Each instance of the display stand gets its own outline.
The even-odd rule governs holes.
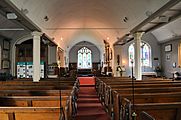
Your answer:
[[[17,62],[17,78],[32,78],[33,76],[33,62]],[[45,72],[44,66],[44,62],[42,60],[40,64],[41,64],[41,66],[40,77],[43,78],[45,77],[44,73],[45,75],[44,71]]]
[[[18,62],[17,65],[17,78],[26,78],[26,62]]]

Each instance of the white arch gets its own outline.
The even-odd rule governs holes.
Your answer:
[[[16,69],[16,44],[21,44],[23,42],[28,40],[33,39],[33,36],[30,34],[23,36],[19,38],[16,40],[15,41],[13,45],[12,46],[12,55],[11,68],[12,68],[11,71],[12,75],[15,76],[16,71],[15,67]]]

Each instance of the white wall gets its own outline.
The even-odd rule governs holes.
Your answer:
[[[177,40],[173,40],[162,44],[161,46],[162,50],[161,48],[162,52],[161,50],[162,62],[162,68],[163,76],[167,77],[168,78],[172,78],[173,76],[173,74],[171,74],[175,71],[181,72],[181,70],[179,66],[178,65],[178,47],[181,42],[181,40],[179,39],[175,39]],[[172,50],[170,52],[166,52],[165,50],[165,46],[169,44],[173,45],[172,46]],[[176,63],[176,68],[173,68],[173,63]],[[170,57],[170,59],[165,58],[169,55]]]

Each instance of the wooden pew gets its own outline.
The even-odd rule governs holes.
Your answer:
[[[135,88],[134,91],[135,94],[154,94],[159,93],[163,93],[167,92],[165,93],[179,92],[181,91],[181,87],[168,87],[170,88],[165,87],[155,88],[150,86],[150,88]],[[119,88],[115,89],[113,88],[109,88],[109,91],[107,88],[107,92],[106,90],[104,97],[105,95],[104,102],[106,103],[104,103],[106,107],[110,106],[107,104],[111,104],[113,100],[112,101],[113,97],[113,91],[115,91],[119,93],[121,97],[122,96],[129,97],[125,95],[127,94],[128,95],[132,94],[132,88],[128,88],[124,89],[120,88],[119,90]]]
[[[61,85],[53,86],[35,86],[31,85],[33,86],[28,85],[26,86],[22,85],[18,86],[14,86],[8,85],[10,86],[6,85],[8,86],[2,86],[1,85],[0,90],[58,90],[71,89],[74,87],[72,86],[68,86],[70,85],[65,86],[67,85],[63,85],[59,86]]]
[[[66,119],[72,118],[71,117],[72,113],[73,110],[72,105],[72,99],[71,97],[73,96],[61,96],[62,97],[58,96],[1,96],[0,99],[0,106],[3,107],[57,107],[61,106],[63,110],[62,113],[63,111]],[[59,100],[61,99],[61,101]]]
[[[62,109],[60,112],[60,107],[0,107],[0,120],[28,120],[26,119],[31,120],[64,120],[59,118],[61,117],[59,116],[63,116]]]
[[[0,96],[59,96],[60,94],[60,90],[0,90]],[[64,90],[61,90],[61,95],[64,95],[71,94],[72,90],[70,89],[66,90],[68,89]]]
[[[181,102],[181,92],[173,92],[171,93],[157,93],[151,94],[153,93],[146,94],[142,93],[144,94],[135,94],[135,101],[133,101],[137,104],[146,103],[166,103]],[[120,94],[116,91],[114,91],[113,94],[113,103],[112,101],[109,105],[109,114],[114,113],[114,115],[115,119],[113,120],[119,120],[121,111],[122,111],[122,107],[120,106],[123,106],[124,102],[125,101],[121,101],[125,98],[130,100],[128,101],[132,101],[132,99],[133,95],[131,94]]]
[[[35,83],[34,83],[31,81],[19,80],[21,81],[13,81],[11,84],[11,81],[7,81],[3,82],[0,83],[1,84],[0,93],[1,99],[3,102],[6,98],[6,104],[3,105],[12,105],[8,103],[14,103],[12,107],[20,106],[16,109],[23,107],[23,110],[26,106],[31,107],[39,107],[40,109],[46,107],[57,107],[58,104],[60,107],[60,91],[61,89],[61,94],[62,102],[61,100],[62,106],[61,111],[59,112],[64,112],[61,114],[64,114],[66,120],[71,118],[72,114],[76,114],[72,112],[75,112],[76,101],[75,100],[78,89],[77,87],[79,87],[78,81],[55,81],[49,80],[41,82]],[[8,118],[10,115],[10,120],[14,120],[11,118],[16,116],[14,114],[13,116],[8,114]],[[11,102],[12,99],[15,102]],[[5,95],[3,98],[2,95]],[[53,95],[54,96],[49,96],[49,95]],[[16,96],[19,95],[21,96]]]
[[[180,90],[176,88],[181,87],[181,83],[179,82],[171,82],[165,83],[165,82],[158,84],[154,84],[151,82],[152,83],[143,84],[141,83],[133,85],[135,86],[135,91],[137,92],[141,91],[148,92],[153,92],[151,93],[158,92],[163,92],[167,91],[169,92],[173,90],[174,91],[176,91]],[[109,90],[116,90],[123,94],[124,93],[128,93],[132,92],[132,84],[129,84],[129,83],[125,85],[120,84],[106,85],[106,83],[103,83],[103,85],[101,89],[99,89],[98,93],[100,97],[103,102],[106,102],[106,98],[107,100],[109,96],[112,96],[108,94],[111,94],[111,91]],[[160,89],[161,88],[163,89]]]
[[[119,81],[113,80],[104,81],[97,78],[96,81],[96,87],[95,85],[96,91],[97,91],[99,96],[103,93],[105,88],[103,87],[105,87],[104,83],[107,85],[121,85],[126,86],[130,84],[131,85],[132,85],[132,81],[130,80],[126,81],[122,81],[118,80]],[[160,79],[162,80],[153,80],[155,81],[151,80],[149,80],[143,81],[145,80],[139,81],[140,80],[136,81],[135,80],[135,85],[138,84],[142,83],[143,85],[146,84],[159,84],[166,83],[164,84],[171,83],[181,83],[180,81],[176,81],[166,80]]]
[[[181,118],[181,102],[173,102],[169,103],[148,103],[136,104],[134,105],[135,111],[137,114],[138,115],[137,118],[139,118],[139,113],[142,111],[146,111],[149,115],[153,116],[156,120],[180,120]],[[125,118],[131,118],[131,114],[133,111],[133,106],[129,100],[127,100],[123,99],[123,101],[126,103],[121,107],[123,108],[122,112],[122,116],[120,117]]]
[[[150,104],[150,106],[154,106],[154,104],[156,104],[160,106],[160,104],[165,104],[162,106],[166,106],[168,105],[173,107],[173,109],[178,111],[177,113],[178,114],[174,116],[174,112],[168,114],[168,119],[165,117],[163,117],[163,119],[160,118],[160,116],[155,118],[157,119],[155,120],[180,120],[179,111],[181,111],[176,109],[175,107],[177,106],[172,106],[174,103],[176,103],[176,104],[180,102],[181,95],[180,90],[180,81],[175,82],[165,80],[163,81],[155,80],[154,82],[150,80],[149,81],[139,82],[135,81],[135,101],[136,105],[142,105],[143,108],[144,106],[144,104]],[[113,103],[117,103],[117,104],[112,106],[115,106],[112,108],[110,108],[114,110],[114,113],[116,109],[120,109],[114,114],[114,119],[117,120],[121,119],[119,118],[121,117],[123,119],[131,119],[131,111],[132,113],[130,106],[131,106],[131,102],[128,100],[130,102],[126,102],[122,100],[120,102],[119,99],[123,99],[125,97],[131,100],[132,100],[132,88],[131,81],[122,82],[118,81],[114,82],[113,80],[110,85],[108,80],[101,83],[106,85],[103,85],[100,87],[104,87],[103,92],[106,91],[105,87],[107,84],[105,83],[108,83],[109,84],[111,89],[118,91],[118,92],[121,91],[120,94],[113,94],[113,98],[117,98],[115,99],[113,99]],[[138,113],[146,109],[139,108],[136,112]],[[147,107],[146,112],[148,112],[150,115],[149,108],[150,107]],[[108,97],[108,99],[112,98],[110,94],[110,96],[106,93],[105,93]],[[159,110],[164,111],[164,109],[163,108],[159,108]],[[165,103],[160,103],[158,102],[162,102],[165,101]],[[129,114],[129,116],[126,116],[126,114]],[[153,116],[155,116],[155,114],[151,114]],[[154,110],[150,110],[153,112],[154,113]],[[168,90],[167,89],[166,91],[167,87],[169,87]],[[161,93],[156,93],[158,92],[163,92]],[[166,109],[165,111],[170,111]],[[118,114],[121,113],[121,116]],[[165,91],[167,92],[169,93],[165,93]],[[110,101],[108,101],[108,105]],[[159,112],[160,111],[156,112],[159,113]],[[131,92],[126,92],[129,91]],[[122,109],[125,108],[127,109]]]
[[[1,96],[0,99],[0,106],[9,106],[26,107],[45,107],[43,106],[50,107],[55,107],[60,106],[60,96]],[[61,96],[61,102],[64,107],[65,105],[67,100],[70,100],[70,96]]]

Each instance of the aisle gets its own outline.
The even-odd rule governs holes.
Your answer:
[[[85,78],[80,78],[80,82],[81,81],[85,81],[83,82],[82,83],[84,84],[81,84],[81,82],[80,83],[80,88],[79,95],[77,103],[78,109],[77,113],[76,120],[111,120],[107,113],[104,110],[104,108],[99,100],[99,99],[96,93],[95,89],[94,84],[91,83],[94,83],[90,81],[94,81],[94,78],[87,77],[89,78],[83,77]],[[89,83],[91,84],[88,84]]]

